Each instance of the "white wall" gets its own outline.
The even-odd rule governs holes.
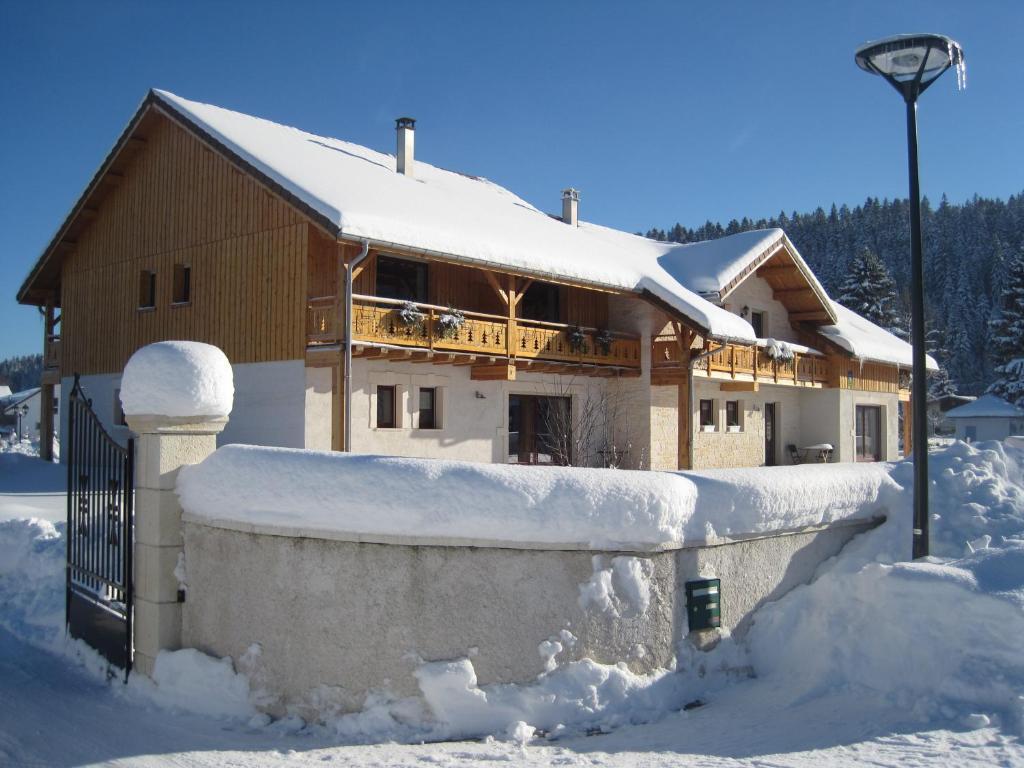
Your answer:
[[[898,445],[899,433],[898,410],[898,396],[894,394],[868,392],[856,390],[840,389],[835,391],[839,393],[840,432],[838,450],[838,461],[856,461],[856,429],[855,418],[857,405],[877,405],[882,407],[882,417],[881,421],[883,454],[880,460],[893,461],[899,458]]]

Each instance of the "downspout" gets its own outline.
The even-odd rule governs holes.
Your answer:
[[[343,449],[346,453],[351,451],[351,428],[352,424],[351,411],[352,389],[352,339],[353,287],[353,274],[356,267],[365,260],[368,254],[369,244],[369,239],[361,239],[362,248],[360,252],[347,266],[345,273],[345,293],[346,297],[344,359],[344,432]]]
[[[695,394],[693,374],[695,364],[701,360],[727,347],[723,344],[716,348],[706,350],[696,356],[691,356],[688,368],[688,399],[689,417],[687,420],[690,433],[690,438],[688,441],[688,466],[691,471],[693,468],[695,433],[693,429],[692,419]]]

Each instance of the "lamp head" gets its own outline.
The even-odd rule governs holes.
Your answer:
[[[957,68],[958,89],[965,87],[965,61],[962,48],[957,42],[946,36],[931,34],[905,34],[863,44],[856,52],[855,59],[858,66],[869,73],[880,75],[893,85],[908,101],[912,101],[944,72],[951,67]]]

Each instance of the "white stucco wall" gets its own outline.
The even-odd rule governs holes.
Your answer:
[[[867,392],[856,390],[841,389],[832,391],[839,393],[839,413],[840,417],[839,442],[837,448],[839,461],[856,461],[856,431],[855,418],[857,405],[875,405],[883,407],[881,421],[883,454],[881,461],[893,461],[899,458],[898,442],[899,438],[898,405],[898,395],[892,394]]]
[[[305,433],[305,401],[306,377],[304,360],[232,365],[235,392],[234,405],[228,426],[218,437],[217,444],[239,443],[298,448],[304,447]],[[81,377],[82,388],[93,403],[93,409],[106,430],[122,444],[130,437],[129,428],[115,424],[116,410],[115,392],[120,388],[121,374],[101,374]],[[73,385],[73,378],[67,376],[61,380],[60,402],[65,403]],[[60,407],[60,434],[67,435],[67,408]]]
[[[438,365],[356,358],[353,362],[352,403],[352,448],[353,452],[502,463],[507,461],[508,439],[508,399],[511,394],[572,397],[572,408],[578,409],[602,400],[608,390],[607,380],[601,378],[562,376],[518,372],[516,381],[472,381],[470,366]],[[417,429],[418,391],[421,387],[437,387],[441,425],[439,429]],[[398,397],[398,427],[379,429],[376,425],[377,386],[396,386]],[[313,396],[320,418],[331,413],[321,396]],[[307,418],[306,433],[315,432]]]
[[[334,373],[332,367],[310,367],[305,369],[305,382],[304,445],[305,449],[327,451],[332,450],[332,420]]]
[[[628,591],[617,592],[617,613],[580,599],[580,588],[624,553],[362,543],[216,528],[186,519],[184,534],[189,590],[182,617],[182,644],[215,655],[239,659],[254,642],[262,649],[254,668],[245,670],[268,695],[261,706],[276,715],[290,710],[309,720],[333,711],[359,711],[369,690],[386,690],[399,698],[420,693],[413,673],[419,662],[471,658],[481,684],[531,681],[545,670],[537,645],[567,628],[577,639],[558,656],[558,662],[587,658],[606,664],[624,663],[637,673],[673,666],[688,638],[701,645],[715,629],[688,636],[684,584],[691,579],[714,577],[722,578],[722,626],[742,636],[756,607],[809,580],[821,562],[836,554],[852,536],[872,525],[869,521],[709,547],[627,555],[648,562],[650,602],[646,609],[628,602]]]

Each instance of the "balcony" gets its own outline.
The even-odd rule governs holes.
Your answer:
[[[52,369],[59,368],[60,364],[61,344],[61,340],[60,335],[46,335],[44,347],[43,364],[45,369]]]
[[[386,348],[411,348],[429,353],[450,353],[459,355],[464,362],[467,356],[488,360],[505,359],[527,370],[545,370],[544,366],[534,364],[546,362],[578,366],[599,366],[639,374],[641,353],[639,338],[625,334],[589,328],[460,310],[461,321],[452,321],[451,309],[429,304],[418,304],[357,294],[353,299],[353,341]],[[339,307],[334,296],[309,300],[307,315],[307,337],[310,347],[337,343],[342,337],[338,321]]]
[[[694,365],[695,375],[722,380],[739,380],[792,386],[819,387],[829,386],[831,369],[828,361],[823,355],[804,353],[794,353],[793,359],[783,360],[769,357],[765,350],[759,347],[750,347],[728,344],[709,355],[696,361]],[[682,364],[678,342],[674,335],[656,337],[653,341],[652,368],[652,381],[668,383],[687,373]],[[693,354],[699,354],[700,350],[694,349]]]

